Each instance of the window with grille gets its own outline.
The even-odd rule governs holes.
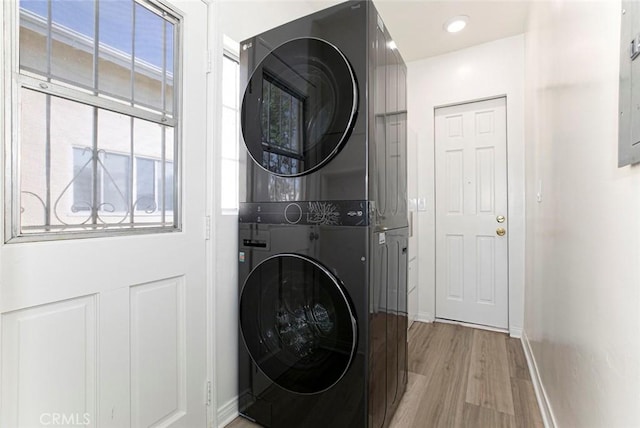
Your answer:
[[[180,230],[179,137],[179,15],[153,1],[137,0],[100,1],[94,0],[20,0],[19,4],[18,71],[15,84],[18,106],[15,123],[18,136],[12,144],[12,154],[11,223],[11,236],[45,240],[50,237],[101,236],[106,232],[154,232]]]

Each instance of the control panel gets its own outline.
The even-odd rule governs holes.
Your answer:
[[[296,202],[241,203],[239,209],[239,223],[246,223],[318,225],[337,226],[369,226],[369,203],[365,201],[298,201]]]

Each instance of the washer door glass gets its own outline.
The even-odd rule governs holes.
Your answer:
[[[246,146],[254,161],[269,172],[282,176],[300,176],[311,172],[321,167],[337,154],[350,135],[357,111],[357,87],[351,66],[342,53],[334,46],[322,40],[313,38],[299,38],[282,44],[265,57],[255,70],[245,90],[241,113],[241,125]]]
[[[324,391],[340,380],[350,366],[356,347],[357,337],[356,322],[347,298],[339,282],[328,270],[309,258],[292,254],[283,254],[266,259],[252,271],[245,283],[240,298],[240,328],[247,349],[254,362],[275,384],[290,391],[309,394]]]

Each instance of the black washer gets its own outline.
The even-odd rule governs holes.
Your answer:
[[[253,160],[264,169],[279,176],[301,176],[318,169],[331,160],[340,150],[350,135],[356,116],[358,99],[357,86],[352,68],[343,54],[332,44],[316,38],[298,38],[282,44],[265,57],[252,74],[244,94],[241,113],[241,125],[246,146]]]
[[[351,306],[338,279],[320,264],[307,257],[294,254],[280,254],[267,259],[261,263],[249,274],[240,295],[240,329],[247,349],[254,362],[268,378],[284,389],[301,394],[311,394],[325,391],[339,381],[347,371],[353,359],[357,342],[357,326]]]

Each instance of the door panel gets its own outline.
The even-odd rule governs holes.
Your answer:
[[[96,391],[97,379],[96,363],[97,357],[96,319],[97,314],[95,297],[89,296],[16,311],[3,315],[2,326],[3,345],[2,350],[3,366],[12,370],[3,370],[2,397],[13,397],[16,403],[14,407],[3,411],[3,426],[9,427],[46,425],[53,419],[52,409],[59,409],[81,420],[95,414],[97,399]],[[62,384],[66,393],[60,394]]]
[[[206,272],[204,224],[206,193],[206,58],[207,6],[203,1],[176,2],[175,10],[181,15],[182,105],[183,118],[181,127],[182,197],[182,232],[41,242],[3,244],[0,249],[0,359],[0,426],[14,427],[55,425],[54,417],[68,425],[112,427],[151,426],[206,427],[205,387],[206,381]],[[12,44],[3,38],[3,47]]]
[[[451,150],[446,153],[446,164],[445,162],[446,174],[447,192],[445,196],[447,211],[450,214],[462,214],[463,210],[463,199],[464,195],[463,186],[463,154],[462,150]]]
[[[464,295],[464,235],[446,235],[446,272],[445,281],[448,300],[462,300]]]
[[[496,99],[437,109],[435,115],[436,195],[436,317],[502,328],[508,328],[508,284],[507,280],[508,264],[507,256],[508,232],[501,236],[497,235],[498,228],[508,229],[507,222],[498,222],[498,216],[507,216],[506,131],[506,98]]]
[[[476,280],[478,293],[477,300],[479,302],[489,304],[495,304],[495,279],[496,281],[495,270],[496,239],[492,236],[478,236],[476,239],[476,251],[477,263]]]
[[[495,151],[493,147],[476,149],[476,211],[477,213],[488,214],[493,214],[495,210],[494,208],[495,194],[495,165],[494,161],[495,157]]]
[[[131,366],[132,404],[131,408],[133,425],[143,427],[155,425],[162,421],[179,420],[186,412],[185,380],[186,372],[184,287],[185,279],[181,277],[130,287],[131,341]],[[166,381],[156,383],[157,373],[162,373]]]

